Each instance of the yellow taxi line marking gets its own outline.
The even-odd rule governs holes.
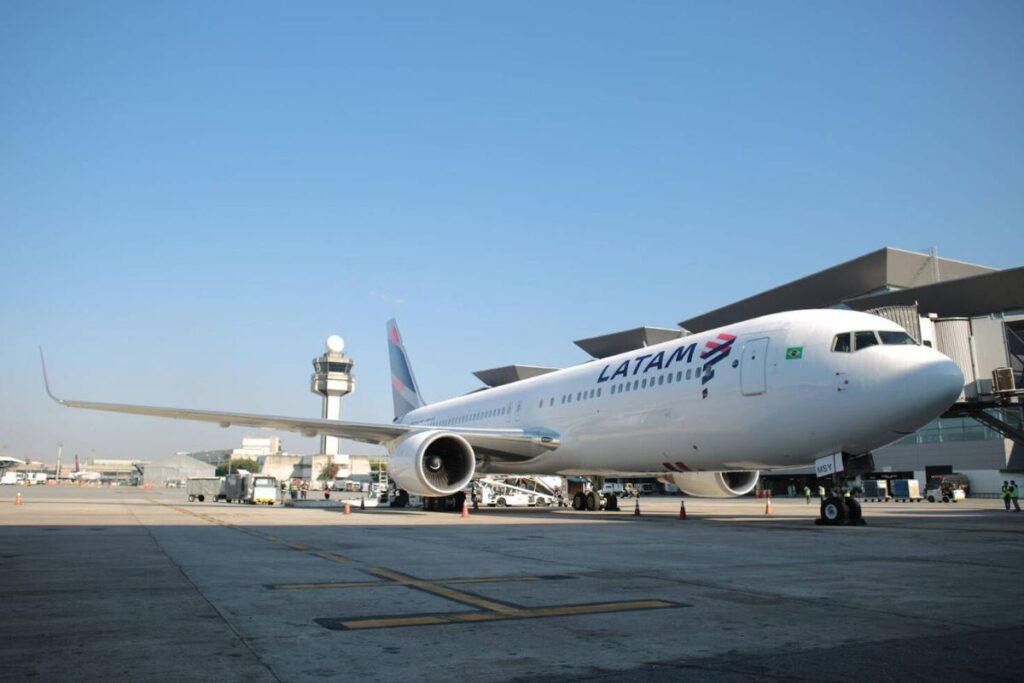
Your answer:
[[[368,572],[375,575],[390,579],[400,584],[416,588],[425,592],[440,596],[459,603],[466,604],[485,610],[508,615],[518,615],[522,613],[521,609],[465,593],[427,581],[382,568],[368,568]]]
[[[300,542],[285,540],[273,534],[242,526],[213,517],[205,513],[193,511],[175,506],[157,503],[174,510],[225,528],[243,533],[253,537],[268,541],[272,543],[281,544],[298,551],[310,551],[310,546]],[[313,553],[319,557],[340,563],[351,562],[348,558],[332,553],[322,551]]]
[[[384,587],[395,586],[400,585],[390,581],[352,581],[350,582],[299,583],[285,584],[274,584],[270,586],[274,589],[281,590],[327,589],[337,588]]]
[[[661,600],[639,600],[635,601],[583,604],[519,610],[514,614],[488,611],[385,618],[373,618],[342,621],[338,620],[321,620],[322,624],[333,630],[346,629],[350,630],[388,628],[459,623],[474,623],[520,619],[540,618],[659,609],[685,606],[680,604]]]
[[[325,551],[318,551],[313,553],[316,556],[331,561],[339,563],[348,563],[352,561],[349,558],[333,553]]]
[[[317,582],[272,584],[271,588],[284,590],[299,589],[320,589],[400,586],[404,584],[389,580],[385,581]],[[507,576],[453,578],[434,579],[430,583],[448,585],[483,584],[509,582],[532,582],[548,580],[548,577],[538,576],[526,576],[511,575]],[[555,578],[572,578],[559,576]]]

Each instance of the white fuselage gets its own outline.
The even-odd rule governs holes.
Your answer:
[[[529,461],[517,463],[481,461],[479,473],[586,474],[773,469],[807,465],[817,457],[836,452],[865,453],[901,438],[935,418],[956,399],[963,386],[963,375],[949,358],[925,346],[883,344],[846,352],[832,350],[836,334],[864,331],[902,331],[901,327],[882,317],[842,310],[806,310],[769,315],[434,404],[409,412],[400,423],[455,428],[507,428],[557,436],[560,446]]]

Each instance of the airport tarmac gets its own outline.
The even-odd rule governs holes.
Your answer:
[[[1020,680],[1024,659],[1017,649],[1024,635],[1024,514],[1004,512],[1000,500],[970,500],[959,504],[865,503],[866,527],[816,527],[817,502],[774,498],[772,516],[764,516],[765,500],[686,500],[688,519],[678,520],[679,498],[645,498],[636,517],[630,500],[619,513],[510,509],[474,511],[471,516],[384,508],[345,515],[338,509],[296,509],[186,502],[184,489],[9,487],[0,488],[0,659],[4,680],[306,681],[311,680],[611,681],[742,680]],[[12,504],[19,491],[25,504]]]

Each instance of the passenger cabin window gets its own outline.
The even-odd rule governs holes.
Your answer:
[[[851,346],[850,333],[842,333],[835,336],[833,341],[832,348],[832,352],[841,352],[848,353],[852,351]]]
[[[878,344],[878,339],[873,331],[859,331],[855,333],[856,350],[860,350]]]
[[[879,336],[883,345],[916,345],[916,341],[910,335],[903,331],[879,331]]]

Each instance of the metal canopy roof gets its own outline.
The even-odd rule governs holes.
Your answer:
[[[936,261],[940,285],[964,278],[998,272],[996,269],[944,258],[933,259],[927,254],[886,247],[876,251],[684,321],[679,325],[694,331],[702,331],[767,314],[791,310],[826,307],[844,302],[854,308],[861,308],[860,298],[871,299],[871,304],[864,304],[862,308],[870,308],[890,303],[878,303],[878,298],[887,296],[893,290],[917,289],[935,283]]]
[[[477,371],[473,373],[480,380],[489,387],[496,387],[550,373],[555,371],[559,368],[518,365],[509,365],[496,368]]]
[[[573,342],[591,356],[599,359],[638,349],[679,338],[687,334],[687,330],[650,327],[645,326],[614,333],[578,340]]]
[[[865,310],[883,306],[918,304],[918,309],[922,314],[933,313],[940,317],[955,316],[981,316],[1024,308],[1024,266],[976,276],[894,291],[863,297],[846,302],[854,310]]]

